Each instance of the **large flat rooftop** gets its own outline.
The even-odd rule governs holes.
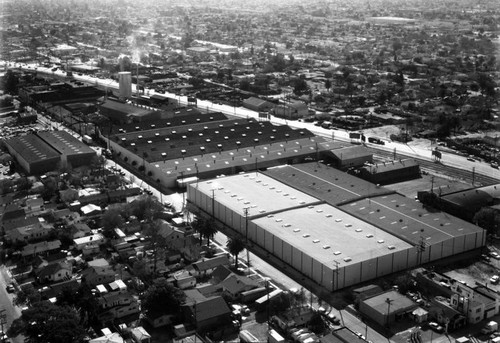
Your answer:
[[[422,238],[425,240],[426,244],[432,245],[438,243],[457,237],[473,233],[482,233],[483,229],[475,225],[441,211],[426,208],[420,203],[399,194],[388,194],[364,199],[360,199],[340,206],[341,209],[406,241],[412,244],[418,244]]]
[[[6,140],[6,143],[10,145],[17,153],[21,155],[23,159],[31,163],[54,158],[58,158],[60,154],[49,145],[42,140],[38,136],[31,134],[26,135]]]
[[[268,169],[265,174],[275,179],[290,185],[297,189],[310,195],[322,199],[332,205],[338,205],[364,197],[378,195],[394,193],[395,192],[383,187],[379,187],[369,182],[356,177],[347,173],[320,163],[315,162],[302,164],[282,166]],[[327,146],[322,145],[324,149]]]
[[[356,218],[349,214],[327,204],[317,204],[294,209],[287,210],[251,220],[256,224],[264,228],[286,242],[321,262],[331,267],[335,267],[334,260],[340,263],[340,267],[357,263],[411,248],[411,245],[385,231],[381,230],[375,226]],[[272,203],[276,202],[281,203],[280,197],[274,194],[266,194],[261,197]]]
[[[313,204],[317,204],[319,200],[313,197],[309,196],[275,180],[261,173],[248,173],[219,178],[207,181],[199,182],[196,187],[202,192],[210,196],[214,196],[217,202],[224,206],[241,215],[245,214],[243,208],[249,208],[249,218],[265,215],[267,213],[286,210],[300,206],[305,206]]]
[[[199,154],[183,157],[179,156],[173,159],[169,159],[168,153],[165,153],[165,160],[153,162],[150,164],[168,175],[176,175],[193,176],[207,172],[236,168],[240,168],[240,170],[251,170],[255,169],[256,163],[258,168],[287,163],[288,160],[308,156],[308,157],[315,156],[319,145],[321,150],[325,139],[319,137],[309,138],[295,139],[287,141],[283,141],[270,144],[250,146],[243,148],[234,147],[230,150],[226,150],[202,154],[200,150]]]
[[[84,154],[91,154],[96,152],[82,142],[75,138],[65,131],[44,131],[42,132],[38,132],[37,134],[40,138],[51,146],[60,153],[65,155]]]

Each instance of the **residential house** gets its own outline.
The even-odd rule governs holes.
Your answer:
[[[67,262],[56,262],[46,265],[48,266],[43,267],[36,273],[37,277],[37,280],[41,283],[58,282],[72,277],[72,269],[71,265]]]
[[[221,265],[217,267],[216,267],[212,273],[211,276],[211,280],[210,282],[214,284],[218,284],[227,278],[227,277],[233,273],[231,271],[227,266]]]
[[[180,229],[170,225],[167,221],[163,220],[159,220],[159,227],[158,234],[162,236],[165,240],[168,246],[172,249],[179,250],[185,246],[185,232]]]
[[[125,292],[126,293],[118,293],[120,294],[112,293],[106,294],[97,298],[100,312],[98,316],[99,319],[104,322],[122,318],[129,315],[136,314],[140,313],[139,305],[136,299],[129,293]]]
[[[450,332],[466,325],[466,317],[462,315],[459,311],[454,309],[445,302],[434,299],[430,303],[428,310],[430,319],[431,318],[446,328],[447,332]],[[471,304],[473,308],[477,304]]]
[[[24,258],[25,257],[31,256],[39,254],[47,254],[50,252],[59,251],[61,246],[61,242],[59,240],[56,240],[52,241],[46,241],[33,244],[29,244],[23,247],[21,254]]]
[[[278,105],[273,108],[274,115],[288,119],[297,119],[305,117],[309,115],[309,111],[308,106],[304,103],[300,101],[294,101],[292,102],[288,102]]]
[[[47,223],[43,222],[37,222],[29,225],[16,228],[12,230],[6,235],[6,239],[12,242],[27,242],[40,241],[46,239],[53,230],[53,226]]]
[[[136,343],[150,343],[151,341],[151,335],[141,326],[130,329],[131,330],[131,334],[133,338]]]
[[[79,238],[73,240],[75,245],[76,250],[82,250],[85,248],[93,247],[97,246],[97,247],[105,242],[105,237],[101,234],[96,234],[92,235]]]
[[[91,230],[89,226],[85,223],[76,223],[72,225],[72,236],[74,239],[79,238],[81,238],[87,236],[91,234]]]
[[[113,282],[115,279],[115,272],[109,267],[96,267],[90,266],[82,271],[82,282],[85,282],[89,287],[93,287],[100,284]]]
[[[27,199],[26,201],[26,205],[25,209],[26,215],[30,216],[35,215],[39,213],[44,210],[44,202],[43,198],[37,198],[33,199]]]
[[[119,333],[115,332],[116,333],[110,333],[93,339],[88,342],[90,343],[125,343],[125,341]]]
[[[238,298],[242,293],[254,289],[258,287],[258,283],[255,281],[245,276],[237,275],[233,273],[225,279],[220,283],[225,293],[230,296],[234,299]]]
[[[204,331],[219,327],[219,328],[231,323],[231,311],[225,300],[220,296],[215,296],[210,298],[191,300],[181,307],[187,319],[200,331]]]
[[[189,273],[189,272],[185,270],[181,270],[176,272],[175,272],[172,278],[176,285],[179,289],[184,289],[191,288],[195,286],[196,286],[196,278]]]
[[[206,259],[204,258],[200,261],[196,262],[192,264],[193,272],[195,276],[200,275],[205,275],[210,274],[219,266],[229,266],[230,262],[226,254],[220,255],[210,259]]]

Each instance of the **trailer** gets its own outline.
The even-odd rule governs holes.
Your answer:
[[[83,135],[82,137],[82,141],[87,144],[90,145],[93,143],[93,139],[88,135]]]

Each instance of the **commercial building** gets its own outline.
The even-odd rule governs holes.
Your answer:
[[[287,163],[295,163],[308,159],[317,159],[321,151],[331,147],[323,138],[314,136],[311,132],[305,129],[296,130],[284,125],[275,126],[269,122],[259,122],[255,120],[237,119],[229,120],[221,113],[195,113],[176,116],[163,121],[151,121],[120,126],[118,133],[110,135],[107,140],[111,151],[124,162],[136,168],[152,181],[167,187],[177,187],[177,182],[189,178],[208,178],[275,166]]]
[[[213,216],[216,220],[276,257],[285,265],[294,269],[331,291],[343,288],[432,261],[478,248],[485,244],[486,234],[481,228],[446,214],[428,211],[415,201],[332,168],[316,163],[286,166],[269,169],[265,172],[234,175],[188,185],[188,203],[202,214]]]
[[[65,131],[44,131],[36,133],[39,138],[51,146],[59,155],[61,163],[64,166],[70,165],[73,167],[78,167],[90,164],[92,159],[96,156],[96,152],[88,146]]]
[[[29,174],[42,174],[48,171],[55,169],[60,160],[60,156],[56,150],[48,144],[40,139],[37,135],[27,135],[8,139],[4,142],[7,148],[12,157],[14,157],[21,167]]]
[[[412,312],[419,306],[409,298],[398,292],[392,290],[363,300],[359,303],[359,311],[366,316],[380,325],[385,326]]]

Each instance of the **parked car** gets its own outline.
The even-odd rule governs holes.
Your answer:
[[[489,256],[495,259],[499,260],[500,258],[500,254],[496,253],[498,252],[493,251],[491,252],[489,252]]]
[[[291,336],[293,340],[297,340],[299,336],[306,333],[310,333],[310,331],[309,330],[304,328],[305,329],[300,329],[292,333]]]
[[[429,322],[429,327],[433,330],[437,332],[442,332],[444,330],[443,327],[438,324],[434,322]]]
[[[496,275],[494,275],[488,280],[493,284],[497,284],[500,280],[500,276]]]
[[[8,284],[10,285],[7,285],[6,289],[8,293],[13,293],[15,292],[15,288],[12,284]]]

